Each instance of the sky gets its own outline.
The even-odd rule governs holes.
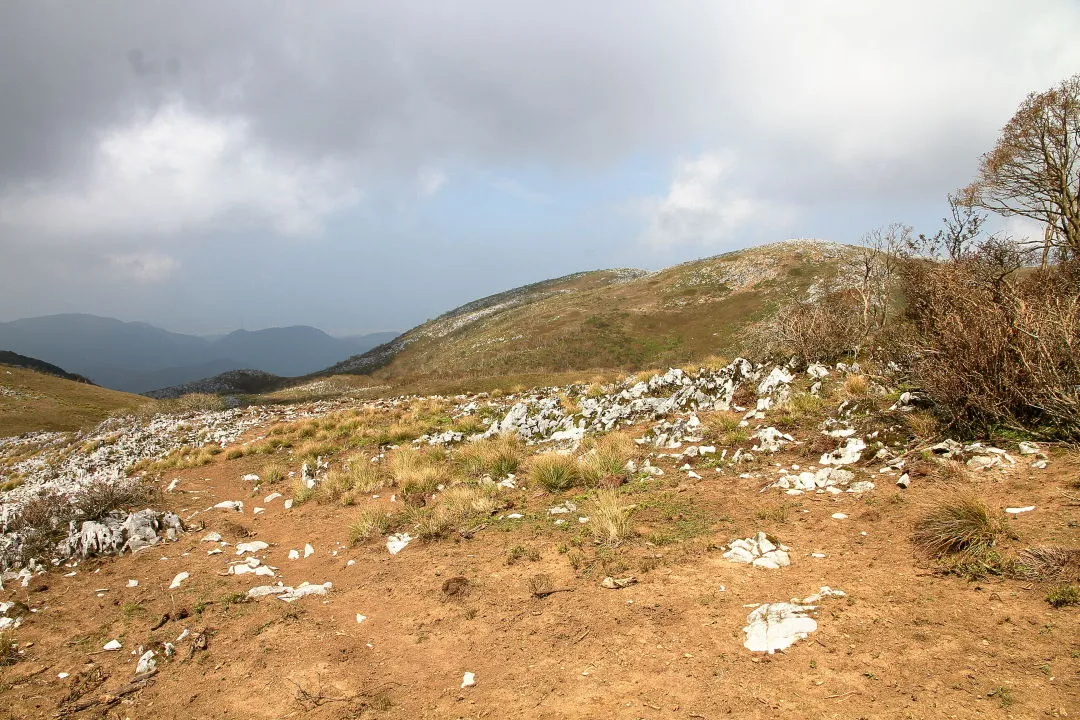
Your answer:
[[[35,2],[0,3],[0,321],[63,312],[89,312],[198,334],[307,323],[337,334],[406,329],[465,302],[519,285],[583,270],[616,267],[654,268],[795,236],[854,242],[872,228],[898,221],[932,233],[946,211],[945,195],[972,180],[979,161],[1024,97],[1080,71],[1080,4],[1074,0],[829,1],[689,2],[518,0],[285,2],[277,0]]]

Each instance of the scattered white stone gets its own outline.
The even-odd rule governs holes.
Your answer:
[[[57,674],[57,678],[60,679],[64,679],[68,677],[69,677],[69,673],[65,672],[61,672]]]
[[[288,602],[293,602],[309,595],[326,595],[328,591],[332,588],[332,582],[328,582],[318,585],[305,583],[295,588],[281,588],[285,591],[281,594],[277,595],[278,599]]]
[[[219,542],[222,540],[222,536],[218,533],[212,531],[203,537],[201,541],[204,542]]]
[[[1020,455],[1038,455],[1042,453],[1039,448],[1035,443],[1027,441],[1022,441],[1018,444]]]
[[[244,502],[236,499],[235,501],[222,501],[213,506],[214,509],[223,509],[238,512],[243,512]]]
[[[241,480],[248,482],[257,482],[260,480],[260,476],[251,472],[250,474],[246,474],[242,476]]]
[[[255,514],[260,514],[264,512],[265,512],[265,508],[256,506],[257,507],[253,507],[252,513]]]
[[[903,473],[895,484],[902,489],[907,489],[910,485],[910,477],[908,473]]]
[[[282,494],[277,492],[273,492],[265,497],[264,500],[265,503],[269,503],[276,499],[281,498]]]
[[[107,643],[103,646],[103,650],[108,651],[119,651],[123,646],[118,640],[114,639]]]
[[[173,492],[180,483],[180,478],[174,478],[166,488],[166,492]]]
[[[742,629],[747,636],[743,646],[753,652],[763,652],[771,654],[789,647],[799,640],[804,639],[817,629],[817,622],[806,614],[816,609],[814,607],[782,602],[761,605],[750,612],[747,618],[748,625]]]
[[[752,437],[758,440],[758,444],[752,447],[753,452],[766,452],[773,453],[779,451],[783,445],[795,441],[791,435],[782,432],[775,428],[770,426],[758,430],[753,433]]]
[[[463,678],[462,682],[460,687],[463,689],[475,686],[477,683],[475,674],[472,672],[465,672]]]
[[[287,588],[281,585],[273,586],[266,585],[254,587],[247,591],[247,597],[251,599],[255,599],[269,595],[280,593],[286,590],[290,590],[293,588]],[[183,639],[183,635],[176,640],[179,642]]]
[[[1036,506],[1026,506],[1024,507],[1019,507],[1005,508],[1005,512],[1011,514],[1015,515],[1032,511],[1036,509]]]
[[[262,541],[250,541],[252,542],[239,543],[236,547],[236,555],[240,556],[250,552],[251,553],[259,552],[269,548],[269,544]]]
[[[759,532],[754,537],[734,540],[729,545],[729,550],[723,553],[723,557],[732,562],[747,564],[766,569],[777,569],[791,565],[789,553],[791,549],[781,544],[773,543],[764,532]]]
[[[139,657],[135,672],[137,674],[151,672],[156,669],[155,650],[148,650]]]
[[[845,445],[833,452],[822,455],[819,461],[820,465],[828,465],[837,466],[853,464],[861,459],[862,451],[866,449],[866,442],[860,438],[854,437],[849,437],[846,442]]]
[[[168,589],[175,589],[179,588],[184,581],[190,577],[189,573],[185,571],[182,571],[175,576],[170,585]]]
[[[287,510],[292,508],[294,503],[293,499],[288,499],[284,501],[284,508]]]
[[[401,551],[414,539],[406,533],[398,533],[388,537],[386,545],[387,549],[391,555],[396,555]]]
[[[355,616],[357,624],[360,624],[367,620],[367,616],[364,615],[357,612]]]
[[[290,549],[288,555],[288,560],[297,560],[301,558],[299,552],[295,549]]]
[[[687,473],[688,478],[695,479],[702,479],[702,476],[701,476],[692,470]]]
[[[1038,469],[1045,469],[1048,465],[1047,460],[1040,459],[1035,461],[1031,463],[1031,467]]]
[[[840,520],[844,520],[848,518],[849,517],[845,514],[840,512],[838,512],[831,515],[832,519]]]
[[[316,552],[311,544],[305,544],[303,556],[305,560]]]

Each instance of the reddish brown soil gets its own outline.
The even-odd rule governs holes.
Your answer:
[[[79,672],[92,663],[109,676],[92,698],[131,680],[139,645],[175,640],[184,626],[209,632],[208,648],[193,654],[185,643],[145,689],[75,717],[160,718],[723,718],[1011,718],[1080,717],[1080,607],[1053,609],[1044,601],[1047,586],[997,578],[976,582],[935,574],[933,565],[916,557],[907,538],[920,507],[944,488],[927,480],[900,494],[887,478],[869,495],[787,497],[776,490],[757,492],[766,478],[743,480],[701,469],[704,479],[675,483],[680,474],[664,464],[670,502],[690,501],[707,512],[714,528],[698,538],[654,548],[639,540],[612,551],[608,568],[636,575],[641,582],[621,591],[600,588],[603,567],[575,571],[561,549],[580,528],[557,529],[542,513],[557,499],[525,490],[516,492],[517,511],[535,513],[515,527],[503,522],[465,539],[413,544],[394,557],[377,541],[349,548],[346,529],[356,509],[305,504],[286,512],[277,499],[260,516],[249,513],[271,489],[262,488],[255,499],[240,476],[260,468],[248,458],[181,472],[181,494],[166,495],[166,502],[206,528],[138,555],[81,563],[71,579],[64,568],[2,593],[36,608],[15,637],[27,646],[23,661],[0,670],[0,719],[54,716]],[[1080,477],[1077,456],[1053,456],[1049,471],[985,472],[967,483],[993,507],[1036,505],[1038,509],[1010,520],[1018,546],[1045,543],[1080,546],[1080,502],[1070,484]],[[843,589],[849,596],[821,601],[818,632],[774,657],[752,654],[741,646],[748,604],[802,597],[824,585]],[[288,604],[271,597],[235,605],[226,600],[267,579],[221,575],[232,552],[208,557],[201,536],[216,529],[231,543],[256,538],[271,543],[265,557],[286,584],[334,582],[332,593]],[[792,548],[793,567],[773,572],[725,562],[719,547],[759,530],[770,531]],[[564,591],[538,601],[529,594],[528,579],[546,572]],[[507,548],[519,544],[540,550],[541,560],[506,564]],[[458,576],[469,579],[468,594],[447,598],[441,590],[446,579]],[[222,499],[244,499],[245,514],[205,509]],[[317,551],[310,559],[289,561],[286,553],[309,542]],[[151,630],[163,614],[183,609],[191,616]],[[754,517],[787,502],[787,520]],[[653,510],[635,516],[642,527],[663,524]],[[192,573],[179,590],[166,590],[176,572]],[[97,652],[113,637],[125,645],[120,652]],[[459,688],[465,671],[476,673],[476,687]]]

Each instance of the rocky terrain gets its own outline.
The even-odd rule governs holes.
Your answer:
[[[1077,457],[1068,449],[1017,441],[1001,446],[953,441],[932,420],[899,371],[849,365],[761,366],[739,359],[729,363],[631,375],[611,383],[580,383],[518,392],[367,399],[352,393],[320,401],[112,419],[84,433],[34,433],[0,442],[3,659],[0,686],[9,716],[252,717],[652,717],[1066,717],[1080,692],[1080,614],[1063,589],[1078,579]],[[981,554],[927,555],[913,539],[930,511],[972,494],[985,504],[994,536]],[[88,491],[133,483],[158,491],[90,520],[70,511]],[[19,519],[43,495],[66,520],[51,545],[29,544],[33,530]]]

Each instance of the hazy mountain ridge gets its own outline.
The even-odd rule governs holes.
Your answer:
[[[294,376],[312,372],[391,339],[396,333],[383,333],[337,338],[313,327],[297,326],[252,331],[238,330],[216,339],[172,332],[142,322],[128,322],[86,314],[64,314],[17,320],[0,324],[0,347],[62,367],[104,386],[130,392],[142,392],[189,382],[225,372],[249,368],[279,375]]]

